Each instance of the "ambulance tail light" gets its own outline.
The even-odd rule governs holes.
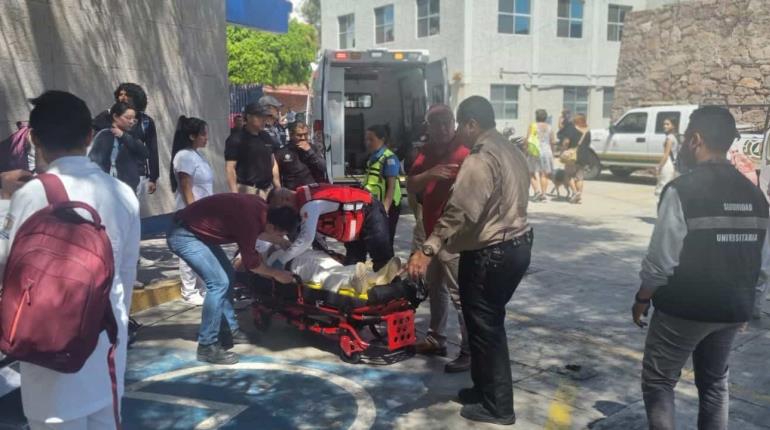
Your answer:
[[[335,52],[335,60],[348,60],[349,58],[349,53],[345,51],[337,51],[339,52]]]

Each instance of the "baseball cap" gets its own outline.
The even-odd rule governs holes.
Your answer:
[[[260,98],[258,102],[261,105],[267,107],[272,107],[279,108],[283,106],[283,104],[278,101],[275,97],[269,95],[265,95]]]
[[[267,116],[271,114],[271,113],[267,107],[259,103],[253,102],[246,105],[243,110],[243,115],[254,115]]]

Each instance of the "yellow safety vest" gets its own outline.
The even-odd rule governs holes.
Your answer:
[[[367,162],[366,175],[364,181],[364,188],[370,192],[378,200],[383,201],[385,197],[387,186],[387,180],[383,174],[384,162],[389,158],[396,155],[391,150],[386,148],[377,160]],[[396,177],[393,198],[393,205],[399,206],[402,198],[402,194],[398,177]]]

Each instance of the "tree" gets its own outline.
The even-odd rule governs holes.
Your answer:
[[[300,11],[302,16],[306,22],[314,26],[319,35],[321,30],[321,11],[320,0],[303,0]]]
[[[263,32],[235,26],[227,26],[228,74],[230,82],[236,84],[256,83],[274,86],[289,84],[307,84],[311,74],[311,63],[315,60],[317,48],[317,40],[316,31],[311,25],[292,20],[289,24],[289,28],[287,34],[278,34]]]

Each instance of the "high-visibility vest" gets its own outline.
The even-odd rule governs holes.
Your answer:
[[[391,150],[386,148],[378,159],[367,163],[366,176],[363,184],[365,189],[372,193],[374,197],[383,202],[385,197],[387,186],[387,179],[383,174],[384,164],[388,158],[396,156]],[[393,204],[399,206],[401,202],[402,196],[399,179],[396,177],[393,199]]]
[[[300,187],[296,189],[299,209],[309,201],[320,200],[335,202],[339,204],[338,210],[321,215],[319,219],[317,230],[320,233],[333,238],[341,242],[351,242],[358,239],[363,225],[365,216],[364,207],[372,203],[372,196],[368,191],[357,188],[330,184],[313,184]]]

